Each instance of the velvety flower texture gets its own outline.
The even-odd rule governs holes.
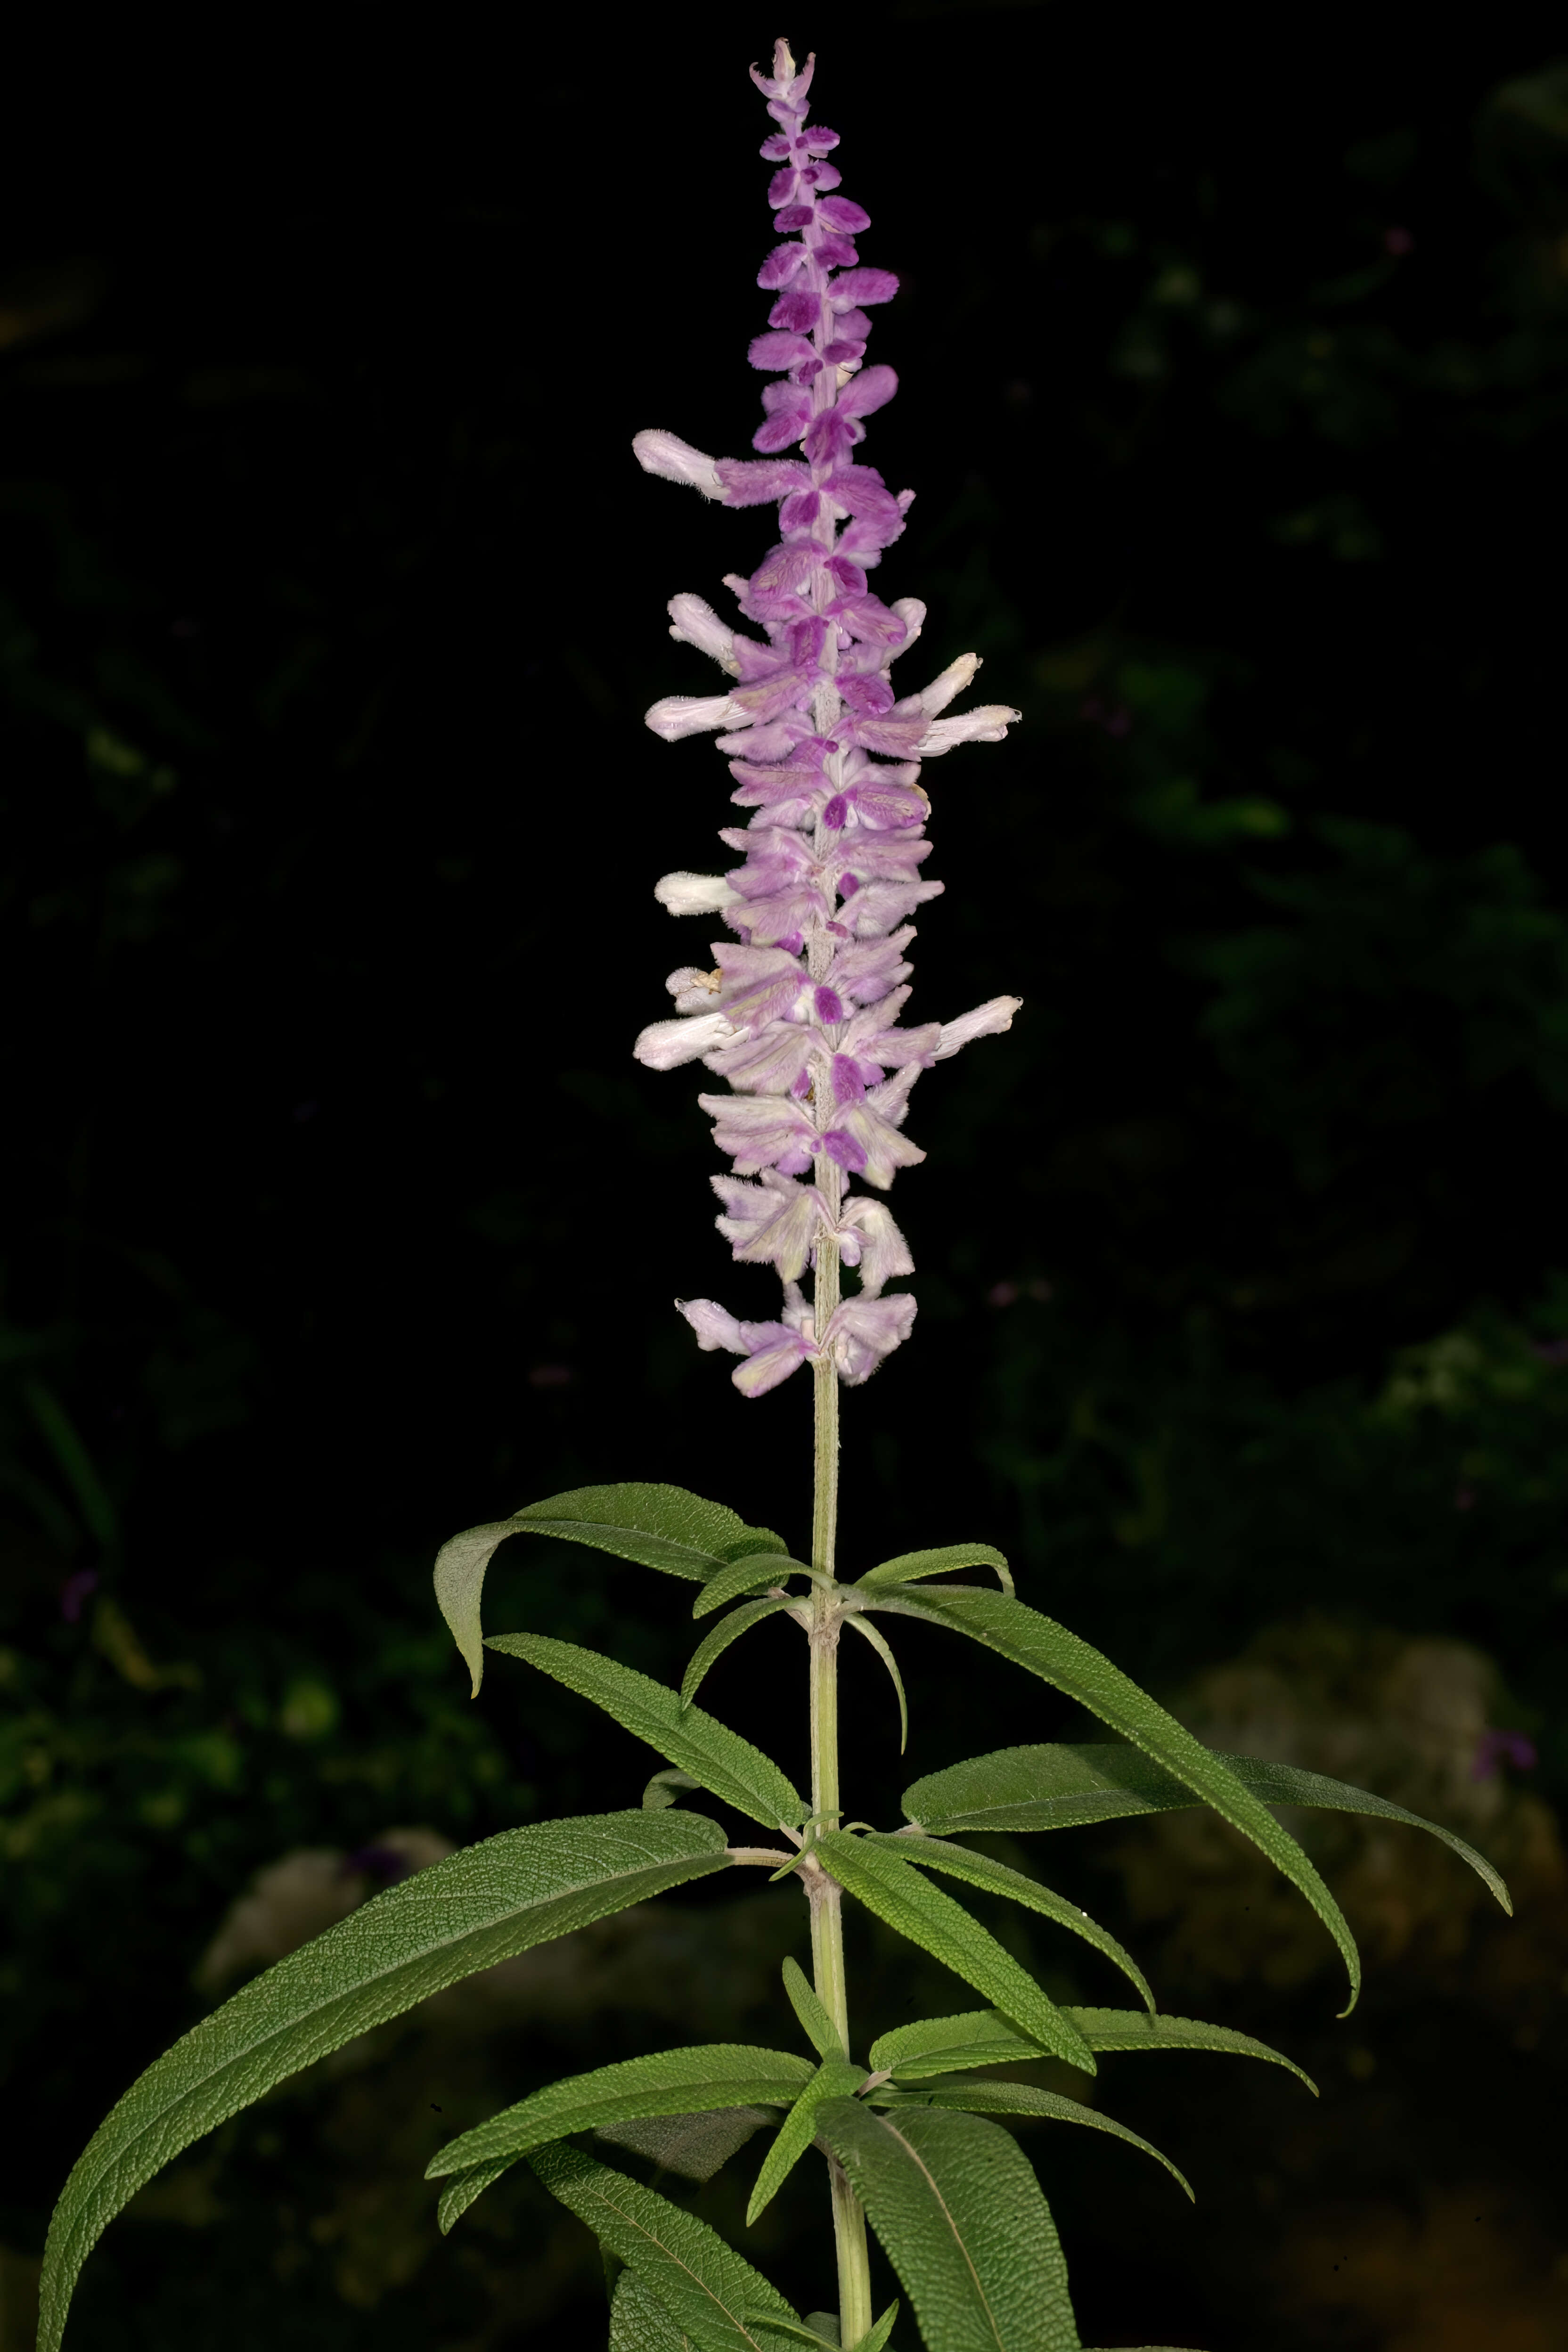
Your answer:
[[[902,1027],[914,910],[943,887],[921,873],[929,852],[920,762],[970,740],[997,741],[1019,713],[997,705],[942,717],[979,666],[964,654],[921,691],[899,699],[888,677],[892,660],[919,636],[926,608],[911,597],[884,604],[867,580],[902,530],[912,493],[890,494],[879,472],[856,459],[868,417],[896,392],[891,368],[863,365],[872,307],[896,293],[892,274],[861,265],[854,239],[869,220],[838,188],[835,131],[806,124],[813,59],[800,71],[781,40],[771,78],[751,69],[777,128],[760,151],[776,168],[768,194],[781,235],[757,280],[775,299],[749,357],[769,375],[753,461],[713,460],[662,430],[639,433],[633,446],[643,467],[732,507],[778,503],[779,538],[749,580],[726,576],[743,619],[763,635],[731,629],[695,594],[671,600],[672,635],[714,657],[730,680],[722,693],[659,701],[647,721],[665,740],[716,730],[748,822],[720,834],[740,862],[721,876],[670,873],[656,887],[671,913],[717,915],[735,936],[710,945],[711,968],[682,967],[668,981],[676,1015],[643,1029],[634,1050],[655,1069],[699,1060],[731,1089],[700,1097],[735,1172],[713,1179],[723,1210],[717,1222],[738,1259],[772,1264],[784,1285],[779,1320],[743,1322],[710,1300],[679,1302],[701,1345],[742,1356],[733,1380],[750,1396],[771,1389],[804,1362],[831,1361],[842,1380],[858,1383],[910,1332],[916,1301],[885,1286],[914,1270],[906,1242],[879,1193],[924,1156],[902,1130],[910,1090],[920,1073],[976,1036],[1007,1029],[1020,1000],[999,997],[952,1022]],[[826,1242],[859,1275],[859,1291],[837,1303],[820,1331],[799,1284]],[[873,1189],[846,1195],[846,1178]]]

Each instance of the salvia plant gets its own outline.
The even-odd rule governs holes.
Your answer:
[[[1035,2116],[1110,2134],[1181,2175],[1160,2152],[1100,2109],[1017,2078],[1044,2056],[1094,2076],[1100,2057],[1156,2051],[1223,2051],[1300,2069],[1247,2035],[1162,2012],[1133,1957],[1073,1903],[963,1840],[963,1832],[1038,1833],[1201,1803],[1256,1843],[1316,1910],[1358,1990],[1357,1948],[1332,1894],[1271,1806],[1331,1807],[1429,1829],[1509,1900],[1490,1864],[1445,1830],[1334,1780],[1205,1748],[1098,1651],[1016,1597],[1005,1559],[986,1542],[942,1543],[840,1574],[835,1544],[840,1386],[861,1384],[914,1324],[910,1253],[882,1196],[922,1155],[903,1131],[910,1092],[922,1070],[1012,1021],[1018,1001],[999,997],[952,1021],[902,1027],[914,908],[930,898],[921,763],[970,740],[996,741],[1017,713],[994,705],[943,717],[978,667],[970,654],[900,698],[889,671],[921,632],[919,601],[882,602],[867,584],[909,508],[858,456],[868,419],[897,389],[890,367],[865,364],[870,310],[897,281],[858,257],[868,215],[837,191],[837,133],[807,121],[811,75],[780,41],[759,87],[775,127],[763,145],[778,236],[757,277],[773,305],[749,355],[770,381],[752,460],[713,460],[661,429],[637,436],[642,467],[728,507],[778,505],[778,537],[749,580],[728,579],[747,629],[732,629],[694,594],[674,597],[672,634],[719,662],[721,691],[658,702],[647,721],[665,739],[716,730],[746,822],[721,835],[740,861],[719,878],[673,872],[657,888],[672,913],[717,915],[731,936],[669,979],[675,1014],[644,1029],[635,1052],[658,1070],[699,1059],[724,1090],[700,1097],[732,1172],[713,1178],[734,1258],[773,1266],[783,1286],[775,1318],[746,1322],[709,1299],[680,1304],[701,1348],[735,1353],[734,1384],[753,1399],[807,1367],[815,1388],[815,1503],[808,1558],[724,1506],[662,1484],[609,1485],[559,1494],[448,1541],[436,1564],[436,1594],[478,1691],[487,1647],[557,1681],[648,1744],[660,1766],[632,1809],[515,1827],[418,1873],[258,1978],[184,2036],[120,2100],[69,2176],[47,2237],[39,2347],[56,2352],[79,2269],[106,2223],[162,2165],[287,2076],[464,1977],[700,1876],[758,1868],[806,1908],[811,1969],[784,1961],[781,2046],[688,2045],[604,2066],[535,2092],[444,2146],[431,2162],[443,2231],[518,2161],[597,2236],[605,2257],[611,2352],[781,2352],[792,2343],[885,2352],[900,2308],[873,2309],[868,2221],[931,2352],[1075,2352],[1079,2343],[1051,2210],[1016,2138],[994,2117]],[[892,1832],[848,1820],[839,1778],[836,1669],[842,1631],[868,1641],[905,1695],[879,1619],[910,1617],[975,1642],[1079,1703],[1115,1735],[1106,1743],[1021,1746],[961,1761],[913,1783]],[[578,1543],[695,1584],[694,1617],[714,1619],[676,1691],[591,1650],[532,1631],[481,1635],[481,1583],[496,1547],[515,1534]],[[801,2315],[753,2264],[692,2214],[605,2158],[608,2145],[703,2179],[769,2125],[746,2220],[752,2225],[800,2160],[824,2165],[833,2226],[837,2307]],[[776,1613],[805,1636],[810,1789],[695,1702],[705,1674],[730,1643]],[[840,1920],[847,1897],[948,1968],[981,2005],[899,2026],[856,2055]],[[1015,1902],[1095,1950],[1132,1988],[1134,2006],[1059,2006],[946,1887],[952,1883]],[[739,1834],[689,1801],[703,1793],[749,1826]],[[949,1579],[987,1570],[998,1589]]]

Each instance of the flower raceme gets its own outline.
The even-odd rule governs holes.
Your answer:
[[[752,70],[777,128],[760,151],[776,168],[768,194],[782,235],[758,275],[775,299],[750,360],[771,375],[752,460],[712,459],[660,429],[637,434],[633,447],[644,468],[731,507],[778,503],[780,536],[749,580],[726,576],[742,615],[763,636],[731,628],[695,594],[673,598],[671,635],[715,658],[731,683],[721,694],[661,699],[647,721],[667,741],[715,730],[748,821],[720,835],[741,861],[722,875],[667,874],[656,893],[672,914],[717,915],[736,937],[711,945],[712,968],[681,967],[668,981],[676,1016],[646,1026],[634,1047],[639,1061],[663,1070],[698,1059],[731,1090],[700,1097],[734,1173],[712,1179],[723,1209],[717,1222],[738,1260],[772,1264],[784,1286],[779,1320],[742,1322],[710,1299],[679,1303],[701,1346],[742,1356],[732,1378],[746,1395],[764,1393],[804,1362],[830,1361],[844,1381],[860,1382],[911,1329],[916,1301],[884,1286],[914,1270],[907,1244],[881,1199],[844,1191],[847,1178],[885,1192],[897,1171],[924,1158],[901,1129],[919,1074],[976,1036],[1007,1029],[1020,1000],[1000,996],[951,1023],[902,1027],[914,910],[943,888],[921,872],[929,853],[920,763],[968,741],[998,741],[1019,713],[1000,705],[942,716],[972,682],[979,660],[963,654],[921,691],[899,699],[888,672],[920,635],[926,608],[912,597],[883,604],[867,580],[901,531],[912,492],[890,493],[878,471],[856,459],[868,418],[897,391],[891,368],[863,365],[872,308],[898,290],[889,271],[861,266],[854,240],[869,218],[837,190],[837,133],[806,123],[813,60],[800,71],[781,40],[771,78]],[[860,1288],[819,1320],[799,1283],[827,1250],[858,1273]]]

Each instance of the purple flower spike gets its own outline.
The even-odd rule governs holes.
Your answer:
[[[666,740],[715,731],[748,822],[720,835],[739,861],[721,876],[670,872],[656,887],[669,912],[717,917],[736,938],[711,945],[712,968],[681,967],[668,982],[676,1014],[646,1026],[634,1047],[638,1060],[659,1070],[699,1060],[731,1089],[699,1098],[735,1172],[713,1180],[724,1210],[716,1222],[737,1259],[772,1264],[785,1287],[780,1320],[744,1323],[710,1300],[679,1302],[702,1347],[742,1356],[733,1379],[745,1395],[761,1395],[808,1361],[855,1385],[910,1333],[916,1302],[884,1286],[914,1270],[907,1244],[882,1201],[844,1192],[847,1174],[879,1192],[925,1155],[901,1131],[914,1080],[973,1038],[1006,1030],[1021,1001],[1001,996],[950,1022],[903,1029],[895,1019],[908,996],[910,916],[943,887],[921,877],[929,803],[920,763],[969,741],[999,741],[1020,714],[1001,705],[942,716],[972,682],[979,658],[964,653],[919,692],[899,698],[888,673],[921,634],[926,608],[913,597],[883,603],[867,578],[903,530],[912,492],[894,493],[858,455],[869,418],[897,393],[891,367],[864,364],[872,309],[898,292],[891,272],[861,264],[856,243],[870,218],[839,190],[837,133],[806,123],[814,58],[800,70],[780,40],[770,77],[751,69],[777,128],[763,145],[778,236],[756,280],[772,300],[748,355],[769,382],[751,459],[713,459],[663,429],[638,433],[632,446],[643,468],[731,507],[777,505],[779,538],[749,579],[727,578],[744,626],[732,627],[694,593],[671,599],[671,635],[717,661],[726,682],[719,693],[666,697],[647,712],[647,725]],[[818,1332],[797,1284],[827,1244],[861,1283]]]

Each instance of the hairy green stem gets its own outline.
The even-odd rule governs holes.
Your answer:
[[[811,1803],[821,1826],[834,1826],[840,1808],[837,1675],[839,1616],[832,1591],[817,1584],[813,1590],[810,1657]],[[847,2352],[868,2333],[872,2321],[865,2213],[837,2160],[829,2159],[837,2265],[841,2344]],[[815,1366],[815,1480],[812,1565],[832,1577],[835,1562],[838,1455],[838,1378],[831,1361]],[[812,1946],[816,1988],[847,2051],[850,2047],[839,1886],[824,1874],[816,1873],[810,1889]],[[837,1244],[819,1242],[813,1306],[814,1330],[820,1336],[838,1301],[839,1268]]]

